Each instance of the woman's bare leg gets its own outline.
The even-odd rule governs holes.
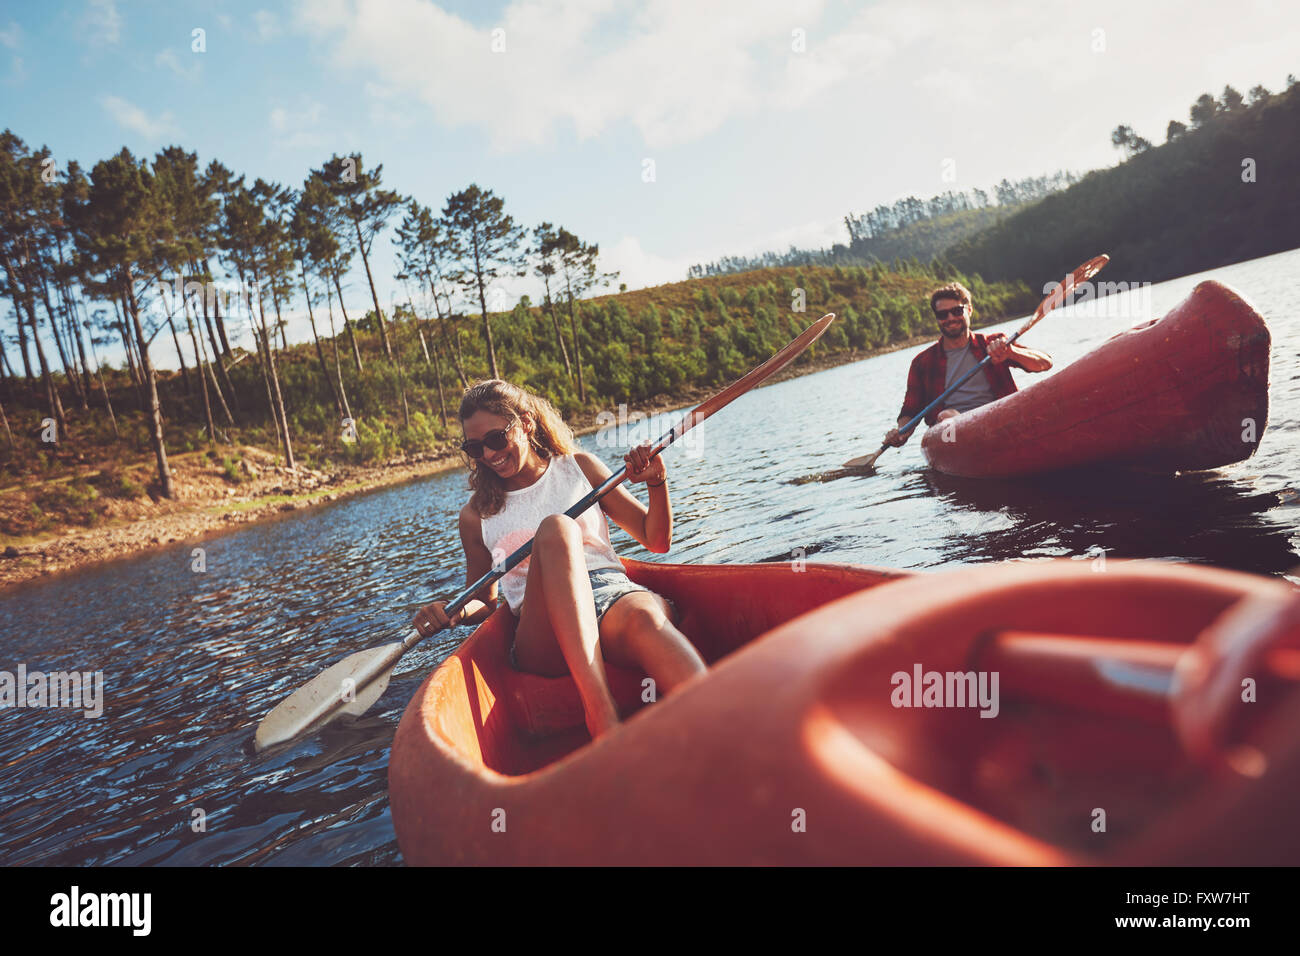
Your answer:
[[[587,726],[594,740],[619,722],[619,715],[607,680],[580,529],[574,520],[563,515],[551,515],[541,522],[535,536],[520,618],[516,627],[516,655],[520,667],[541,674],[571,673],[584,706]]]
[[[607,610],[600,623],[601,646],[607,659],[618,665],[641,669],[654,680],[657,692],[670,693],[682,684],[707,670],[707,666],[693,644],[673,623],[666,603],[660,596],[647,592],[634,592],[621,597]]]

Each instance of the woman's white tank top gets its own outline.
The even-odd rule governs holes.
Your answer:
[[[573,455],[551,458],[543,475],[529,487],[506,492],[505,506],[498,513],[481,518],[482,539],[496,562],[502,561],[532,537],[543,519],[549,515],[561,514],[593,489]],[[582,532],[584,551],[588,572],[603,569],[622,569],[622,565],[612,547],[606,515],[597,502],[575,519]],[[499,580],[499,587],[514,614],[518,615],[524,594],[531,557],[518,565]]]

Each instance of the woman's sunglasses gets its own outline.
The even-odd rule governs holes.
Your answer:
[[[482,439],[464,440],[460,446],[461,450],[473,459],[478,459],[483,457],[485,447],[493,451],[500,451],[507,447],[509,440],[508,436],[510,431],[514,426],[513,422],[504,428],[488,431]]]

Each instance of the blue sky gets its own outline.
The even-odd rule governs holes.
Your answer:
[[[594,0],[452,3],[421,0],[316,0],[297,4],[72,0],[0,7],[0,79],[6,124],[29,144],[90,165],[124,146],[143,156],[173,142],[248,175],[295,185],[332,154],[360,150],[368,164],[383,163],[386,184],[438,210],[448,194],[474,181],[497,192],[520,224],[560,223],[603,249],[603,265],[634,287],[684,278],[687,265],[721,256],[847,240],[842,217],[909,194],[922,196],[1067,168],[1079,171],[1117,162],[1109,131],[1126,122],[1155,143],[1200,93],[1262,84],[1276,91],[1299,67],[1300,6],[1292,2],[1093,2],[886,0],[876,3],[659,0],[634,5]],[[380,237],[376,276],[385,308],[397,290],[386,238]],[[360,311],[368,298],[363,277],[354,276],[347,300]],[[955,161],[956,182],[941,179],[945,159]],[[205,52],[193,51],[195,29],[204,30]]]

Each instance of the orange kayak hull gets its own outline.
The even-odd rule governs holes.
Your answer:
[[[1206,470],[1243,460],[1253,455],[1267,425],[1270,334],[1261,315],[1238,293],[1218,281],[1206,280],[1166,316],[1117,335],[1064,369],[1015,393],[929,428],[922,439],[922,451],[928,463],[939,472],[965,477],[1016,477],[1084,467],[1123,467],[1159,472]]]
[[[499,615],[488,621],[426,681],[409,704],[393,742],[389,775],[392,815],[403,857],[412,865],[1019,865],[1300,863],[1300,829],[1291,820],[1300,775],[1300,698],[1290,695],[1252,733],[1254,776],[1207,769],[1186,754],[1170,726],[1157,679],[1200,633],[1246,596],[1277,601],[1295,597],[1286,583],[1233,572],[1114,560],[1098,574],[1081,561],[987,565],[939,575],[898,576],[877,570],[807,566],[805,578],[784,565],[687,568],[629,562],[629,572],[687,609],[683,628],[716,664],[704,678],[640,709],[596,743],[587,740],[572,682],[513,673],[503,660],[511,622]],[[1005,676],[996,720],[974,707],[899,706],[897,674],[978,670],[984,660]],[[727,643],[836,590],[841,594],[728,651]],[[638,706],[639,675],[617,672],[616,694],[625,710]],[[1106,647],[1099,663],[1071,650]]]

